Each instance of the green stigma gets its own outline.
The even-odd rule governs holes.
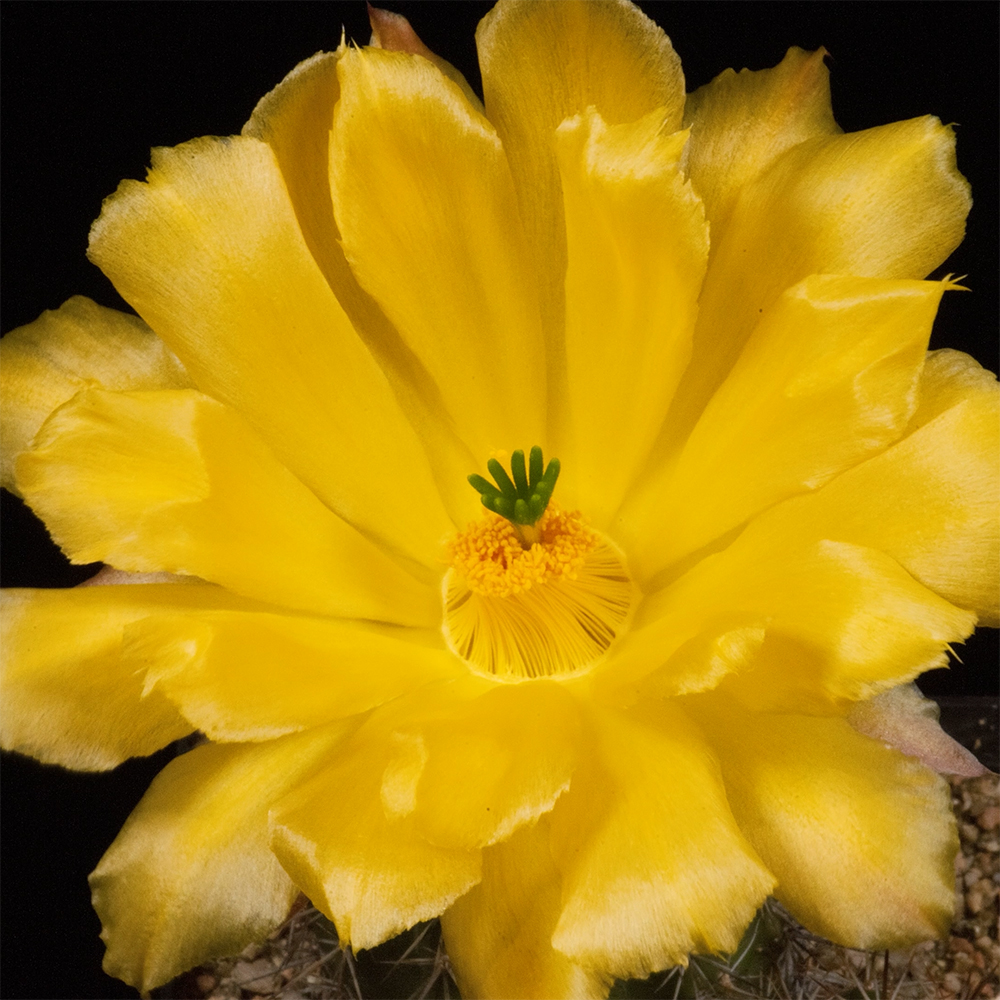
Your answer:
[[[530,451],[527,469],[523,450],[515,450],[511,457],[511,476],[496,459],[489,459],[487,466],[497,485],[476,474],[470,475],[467,479],[474,489],[481,494],[481,503],[489,510],[503,517],[516,526],[532,526],[541,518],[547,507],[560,472],[560,461],[553,457],[545,468],[541,447],[535,446]]]

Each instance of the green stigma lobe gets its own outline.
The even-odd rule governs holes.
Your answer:
[[[480,494],[482,505],[517,525],[533,525],[544,515],[560,472],[559,459],[551,459],[545,468],[541,448],[536,446],[531,449],[527,465],[523,449],[514,451],[511,457],[511,476],[496,459],[489,459],[487,466],[497,485],[476,474],[468,476],[469,484]]]

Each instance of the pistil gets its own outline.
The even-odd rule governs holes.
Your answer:
[[[511,474],[507,473],[499,461],[491,458],[486,465],[496,484],[476,474],[470,475],[467,481],[480,493],[483,506],[504,518],[512,524],[522,547],[527,550],[539,541],[540,535],[536,526],[546,510],[560,472],[560,460],[553,458],[544,466],[542,448],[536,446],[531,449],[527,469],[523,450],[515,450],[511,457]]]

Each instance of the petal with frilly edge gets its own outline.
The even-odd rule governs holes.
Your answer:
[[[86,386],[94,386],[114,390],[143,390],[190,387],[190,381],[179,361],[164,344],[139,318],[100,306],[82,296],[72,297],[57,310],[45,311],[35,322],[10,331],[0,341],[0,368],[3,380],[0,401],[0,484],[16,493],[13,468],[15,456],[29,446],[35,434],[53,411]]]
[[[385,377],[358,337],[308,249],[275,156],[268,145],[250,137],[200,138],[173,149],[155,149],[147,182],[125,181],[106,202],[91,232],[89,256],[110,278],[122,295],[181,358],[197,388],[233,406],[253,425],[277,455],[331,510],[410,559],[435,567],[441,537],[451,529],[440,503],[416,433],[399,410]]]
[[[544,816],[535,824],[520,830],[508,840],[484,851],[482,881],[451,906],[441,917],[442,930],[451,966],[463,998],[557,998],[606,998],[612,980],[598,970],[585,969],[551,946],[551,940],[561,909],[561,877],[551,857],[549,820]]]
[[[815,493],[786,501],[759,516],[748,529],[785,546],[823,537],[879,549],[889,554],[922,584],[959,607],[973,611],[982,624],[996,625],[999,621],[997,582],[1000,571],[1000,526],[996,513],[1000,495],[1000,389],[994,376],[957,351],[930,353],[920,388],[921,403],[912,421],[918,428],[885,452],[845,472]]]
[[[941,349],[928,352],[920,383],[917,407],[912,417],[908,429],[912,432],[922,427],[950,409],[966,401],[975,401],[978,406],[997,406],[1000,402],[1000,388],[997,383],[997,376],[984,368],[973,358],[967,354],[953,349]]]
[[[462,527],[477,514],[477,504],[465,481],[470,469],[475,468],[478,460],[460,443],[437,386],[373,299],[359,285],[346,260],[334,217],[329,176],[329,137],[334,107],[341,93],[336,64],[346,48],[333,53],[319,53],[297,66],[274,90],[260,100],[242,133],[267,142],[274,152],[306,244],[356,330],[385,374],[399,405],[414,427],[420,427],[420,438],[443,502],[456,526]]]
[[[489,685],[470,679],[428,686],[374,711],[327,767],[280,802],[272,812],[273,849],[295,883],[323,913],[335,922],[342,943],[357,950],[373,947],[418,922],[436,917],[480,880],[481,851],[435,846],[418,833],[409,798],[425,757],[413,752],[409,732],[415,717],[448,716],[455,702],[471,698]]]
[[[924,698],[914,683],[893,688],[869,700],[855,703],[846,717],[851,726],[858,731],[921,761],[924,765],[941,774],[955,774],[965,777],[974,777],[988,773],[988,769],[967,749],[946,733],[939,724],[940,708],[934,701]]]
[[[320,53],[298,65],[279,85],[259,102],[242,133],[268,142],[276,156],[305,241],[330,286],[360,336],[387,377],[399,405],[413,426],[420,428],[420,439],[444,505],[456,526],[462,527],[477,514],[477,504],[465,481],[470,469],[475,468],[478,460],[460,442],[442,401],[439,389],[374,300],[358,283],[346,260],[334,217],[329,177],[329,137],[334,107],[341,93],[336,64],[346,48],[333,53]]]
[[[562,909],[552,940],[553,946],[581,965],[623,978],[640,977],[686,960],[692,952],[734,951],[747,924],[775,882],[740,832],[730,812],[718,767],[697,730],[673,703],[650,703],[627,714],[595,709],[590,753],[574,775],[571,789],[551,813],[553,858],[563,880]]]
[[[336,52],[320,52],[298,64],[280,84],[259,101],[241,134],[267,143],[273,151],[305,242],[331,287],[337,292],[340,273],[346,266],[337,243],[339,235],[334,220],[328,177],[329,130],[332,124],[334,106],[340,95],[336,64],[347,48],[341,46]]]
[[[94,906],[103,923],[104,970],[146,992],[206,960],[239,953],[247,944],[260,940],[282,922],[299,891],[269,849],[267,810],[273,801],[322,765],[350,729],[344,723],[258,745],[202,745],[172,761],[156,778],[90,877]]]
[[[808,139],[841,132],[833,117],[830,99],[829,73],[824,63],[825,49],[810,53],[793,46],[778,66],[760,71],[726,69],[710,82],[687,96],[683,124],[691,130],[687,166],[692,183],[704,202],[712,228],[713,243],[718,240],[741,189],[758,176],[784,151]]]
[[[120,569],[141,572],[161,570],[209,579],[247,597],[318,613],[432,626],[438,618],[438,596],[394,563],[383,551],[327,509],[274,455],[235,411],[193,390],[123,393],[87,389],[49,418],[30,452],[19,455],[16,479],[28,503],[43,517],[53,537],[76,563],[104,561]]]
[[[212,585],[185,583],[36,590],[10,588],[0,591],[3,656],[0,660],[3,696],[0,700],[0,729],[3,748],[28,754],[44,762],[81,770],[103,770],[115,767],[130,757],[149,755],[194,728],[160,692],[143,693],[143,678],[122,655],[123,631],[129,624],[154,614],[254,608],[254,604]]]
[[[373,296],[440,388],[443,400],[467,446],[484,462],[493,450],[544,443],[546,392],[545,360],[534,280],[527,266],[525,245],[507,162],[493,126],[469,104],[459,88],[423,57],[369,48],[346,53],[338,65],[341,87],[331,138],[331,184],[335,213],[346,255],[361,285]]]
[[[756,715],[726,704],[719,695],[693,697],[689,704],[720,760],[730,804],[741,828],[778,879],[775,895],[797,919],[815,932],[847,946],[869,950],[899,947],[948,934],[954,903],[953,861],[958,845],[947,783],[921,764],[857,732],[844,719],[780,715]]]
[[[464,673],[464,666],[445,647],[439,631],[382,626],[370,623],[258,613],[222,612],[183,616],[153,615],[127,628],[123,655],[145,676],[146,688],[166,695],[195,727],[215,741],[263,741],[370,709],[426,683]]]
[[[961,241],[971,201],[968,184],[956,168],[954,131],[933,117],[923,117],[854,133],[812,138],[789,149],[741,192],[720,241],[714,241],[708,272],[702,293],[691,366],[680,388],[671,418],[671,441],[681,441],[735,361],[758,320],[783,291],[813,273],[896,279],[923,279],[946,259]]]
[[[621,536],[629,541],[630,566],[643,580],[702,547],[777,501],[819,487],[838,473],[888,446],[902,435],[917,404],[917,389],[934,318],[947,282],[894,281],[815,274],[785,292],[761,318],[732,371],[711,400],[676,461],[655,474],[621,514]]]
[[[753,656],[751,667],[740,654],[722,663],[735,673],[715,672],[714,678],[757,709],[839,711],[847,702],[867,697],[945,663],[948,643],[963,641],[974,629],[975,616],[947,602],[914,580],[898,563],[879,550],[813,536],[807,540],[785,531],[781,519],[756,519],[728,549],[704,559],[686,574],[649,596],[640,610],[636,624],[606,665],[598,667],[598,682],[612,690],[663,665],[682,644],[707,629],[726,631],[746,625],[747,653]],[[686,680],[691,668],[681,657],[676,693],[693,689]],[[762,645],[755,653],[754,632],[766,629]],[[665,686],[670,677],[660,676],[658,683]]]
[[[609,125],[634,122],[658,108],[664,108],[664,128],[668,134],[680,126],[685,96],[680,61],[664,32],[634,5],[626,0],[560,0],[554,3],[531,0],[501,0],[481,21],[476,34],[487,114],[499,133],[514,177],[521,216],[527,229],[532,268],[540,282],[546,331],[553,338],[561,337],[566,249],[562,201],[553,144],[554,131],[562,121],[593,107]]]
[[[630,692],[626,687],[619,693],[628,701],[650,697],[661,698],[712,690],[726,677],[751,665],[760,653],[766,636],[767,614],[728,609],[728,613],[715,616],[707,626],[675,649],[669,644],[659,650],[644,649],[648,662],[663,663],[644,676],[638,688]],[[631,659],[631,652],[626,652],[618,663],[618,669],[609,668],[602,682],[612,685]]]
[[[565,433],[556,450],[564,466],[559,493],[567,507],[583,507],[594,526],[603,529],[644,461],[660,429],[674,391],[688,360],[700,288],[708,256],[708,231],[701,204],[680,170],[687,133],[663,134],[665,109],[659,109],[635,123],[608,127],[594,108],[563,123],[555,134],[566,221],[568,257],[565,342],[567,381]]]
[[[431,62],[446,76],[458,85],[471,105],[482,113],[483,109],[482,103],[459,70],[429,49],[418,36],[406,18],[399,14],[372,6],[369,2],[368,7],[369,20],[372,28],[371,44],[373,47],[419,55]]]
[[[399,730],[401,759],[395,766],[391,799],[406,813],[412,808],[417,830],[432,843],[450,847],[474,848],[496,843],[549,810],[570,785],[580,750],[581,729],[578,704],[562,685],[547,680],[529,684],[499,685],[440,717]]]

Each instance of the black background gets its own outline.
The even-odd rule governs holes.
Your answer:
[[[78,293],[107,305],[128,308],[85,255],[89,225],[122,177],[143,178],[150,146],[176,144],[197,135],[238,133],[257,100],[303,58],[337,46],[343,24],[349,40],[365,43],[369,35],[364,3],[33,3],[8,0],[2,4],[2,120],[3,330],[15,328]],[[997,291],[997,5],[990,3],[641,3],[670,36],[682,59],[690,91],[726,68],[774,66],[790,45],[829,49],[835,117],[847,132],[930,113],[957,125],[959,167],[972,184],[975,201],[966,241],[938,273],[966,274],[971,293],[946,295],[931,345],[962,348],[996,371]],[[135,992],[100,973],[99,923],[90,909],[86,878],[164,758],[131,762],[111,774],[81,776],[5,754],[3,770],[3,996],[61,998],[130,997]],[[39,523],[4,493],[2,583],[7,586],[67,586],[93,571],[67,566]],[[408,17],[428,46],[460,67],[476,90],[480,89],[472,34],[488,3],[385,3]],[[986,629],[960,651],[965,665],[926,676],[922,686],[931,694],[991,693],[996,687],[996,632]]]

